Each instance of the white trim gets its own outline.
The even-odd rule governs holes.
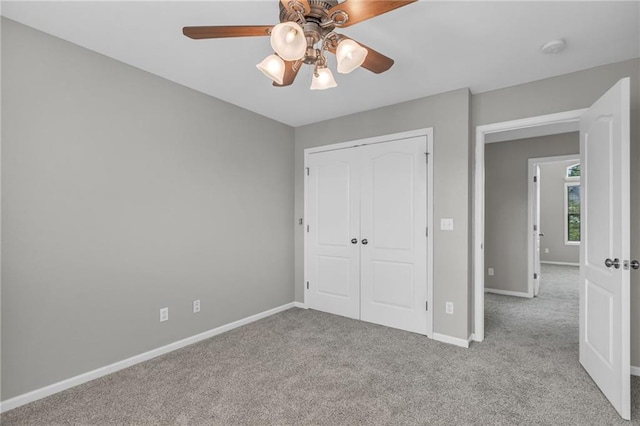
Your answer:
[[[304,149],[304,215],[305,221],[308,216],[307,207],[308,201],[307,197],[308,191],[308,176],[306,172],[309,162],[309,155],[314,153],[351,148],[362,145],[382,143],[422,136],[427,138],[427,153],[429,154],[427,168],[427,225],[429,232],[427,240],[427,296],[430,306],[434,307],[433,270],[433,251],[434,219],[434,152],[433,127],[420,129],[362,139]],[[307,290],[306,284],[307,280],[307,232],[304,232],[304,250],[303,254],[304,270],[303,286],[304,290],[304,305],[308,307]],[[434,308],[428,310],[430,316],[427,328],[427,337],[434,338],[433,327]]]
[[[4,401],[0,402],[0,413],[7,411],[65,390],[123,369],[209,338],[289,309],[295,307],[295,301],[281,306],[256,314],[207,331],[169,344],[108,365],[35,390],[12,398]]]
[[[432,338],[437,341],[449,344],[452,344],[456,346],[467,348],[469,347],[469,341],[467,340],[450,336],[434,332]]]
[[[305,304],[301,302],[296,302],[298,301],[294,302],[293,303],[294,307],[302,309],[308,309],[308,306]]]
[[[305,156],[305,167],[307,166],[308,154],[356,147],[356,146],[382,143],[422,136],[432,136],[428,139],[431,140],[433,135],[433,127],[425,128],[386,135],[382,135],[368,138],[320,146],[306,149],[304,150]]]
[[[636,376],[640,376],[640,367],[635,366],[631,366],[630,369],[630,371],[631,375]]]
[[[547,261],[542,261],[539,263],[555,265],[572,266],[578,267],[580,266],[579,263],[565,262]]]
[[[511,296],[527,298],[533,298],[533,293],[521,292],[504,290],[487,288],[485,286],[485,293],[489,293],[508,296]]]
[[[533,227],[536,221],[540,222],[540,218],[536,218],[535,205],[535,199],[540,188],[532,181],[537,174],[538,167],[543,164],[558,163],[569,161],[579,161],[579,154],[575,155],[570,155],[528,158],[528,223],[527,227],[528,267],[528,275],[527,277],[528,285],[527,289],[528,297],[534,297],[534,284],[535,286],[534,274],[539,269],[535,263],[535,245],[534,236],[535,232],[541,233],[540,224],[538,223],[538,230],[534,232]],[[540,184],[540,176],[538,176],[538,185]]]
[[[474,337],[476,341],[484,341],[484,232],[485,220],[484,216],[485,202],[485,161],[484,157],[485,149],[485,138],[488,134],[521,128],[525,128],[556,123],[578,121],[586,109],[576,110],[521,119],[483,125],[476,127],[475,148],[474,203],[474,239],[473,243],[474,269]]]

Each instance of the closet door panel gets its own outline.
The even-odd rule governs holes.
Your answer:
[[[421,137],[361,147],[361,238],[368,243],[361,246],[361,319],[367,321],[424,334],[427,332],[427,313],[424,305],[427,300],[426,235],[427,188],[426,183],[426,138]]]
[[[359,242],[359,178],[358,164],[353,153],[346,150],[310,154],[308,163],[309,169],[307,203],[308,245],[307,267],[309,286],[307,293],[307,300],[310,308],[358,319],[360,315],[359,252],[359,243],[352,243],[352,238]]]

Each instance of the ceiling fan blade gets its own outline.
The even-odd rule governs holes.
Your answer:
[[[206,39],[217,38],[240,37],[263,36],[269,36],[273,26],[195,26],[193,27],[183,27],[183,33],[184,35],[193,39]]]
[[[292,7],[296,7],[301,8],[305,9],[300,12],[304,15],[310,14],[311,8],[308,0],[281,0],[282,5],[283,5],[286,10],[291,11]]]
[[[355,42],[357,43],[368,51],[367,55],[364,62],[361,67],[377,74],[383,73],[391,68],[394,64],[394,60],[361,43],[357,41]],[[329,43],[327,48],[331,53],[335,54],[337,49],[337,43]],[[341,41],[349,38],[343,35],[339,35],[339,40]]]
[[[372,1],[370,0],[347,0],[329,9],[328,16],[336,20],[336,26],[342,28],[347,27],[377,16],[407,5],[417,1],[418,0],[407,0],[403,1],[387,0]],[[349,18],[344,23],[340,24],[341,12]],[[346,18],[342,15],[342,19]]]
[[[299,71],[303,64],[301,61],[285,61],[285,71],[283,79],[283,84],[278,84],[275,82],[272,84],[277,87],[283,87],[291,85],[294,81]]]

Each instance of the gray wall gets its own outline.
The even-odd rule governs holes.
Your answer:
[[[527,292],[528,262],[528,158],[575,154],[579,153],[579,139],[576,133],[563,134],[504,142],[486,144],[485,152],[485,288],[516,292]],[[495,276],[489,276],[487,272],[488,268],[494,268]]]
[[[303,218],[304,171],[303,156],[306,148],[429,127],[434,127],[434,155],[432,164],[434,168],[434,225],[433,235],[434,247],[434,332],[440,333],[467,340],[469,334],[468,319],[468,247],[469,241],[468,218],[469,93],[466,88],[456,91],[347,116],[332,120],[295,128],[295,218]],[[297,301],[303,301],[303,227],[295,225],[295,292]],[[454,218],[454,231],[439,231],[439,218]],[[445,314],[445,301],[454,302],[454,315]]]
[[[640,58],[560,76],[471,96],[471,117],[473,129],[480,125],[589,107],[621,78],[631,77],[631,248],[631,256],[635,259],[640,258]],[[640,273],[633,272],[631,276],[631,365],[640,366]]]
[[[543,164],[540,165],[540,231],[545,235],[541,238],[540,257],[541,262],[554,262],[579,264],[580,244],[565,244],[565,195],[566,171],[568,167],[576,163],[576,161]],[[579,134],[575,132],[575,138],[579,144]]]
[[[32,390],[293,301],[293,129],[289,127],[31,29],[4,19],[2,26],[2,374],[2,396],[4,400]],[[159,323],[159,308],[169,306],[169,322]],[[201,299],[202,311],[195,315],[190,312],[193,299]]]

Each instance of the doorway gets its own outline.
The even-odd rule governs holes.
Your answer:
[[[530,158],[528,162],[528,221],[526,230],[528,237],[527,243],[529,264],[527,278],[527,292],[529,298],[538,296],[543,272],[540,263],[570,266],[579,266],[580,228],[580,162],[579,154],[561,156]],[[576,132],[575,136],[577,145],[579,136]]]
[[[474,205],[474,325],[474,341],[484,341],[484,311],[485,273],[486,269],[485,260],[485,159],[485,149],[487,144],[538,136],[572,132],[578,129],[580,117],[585,113],[586,109],[576,110],[480,126],[476,130]]]

